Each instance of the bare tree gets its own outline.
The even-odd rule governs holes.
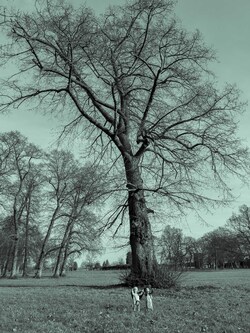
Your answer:
[[[170,267],[174,268],[176,270],[183,267],[183,260],[185,255],[184,251],[183,242],[183,235],[182,230],[178,228],[172,227],[168,225],[163,231],[162,235],[159,240],[159,249],[160,261],[162,264],[166,264]]]
[[[12,216],[8,216],[4,218],[1,218],[0,231],[0,255],[0,260],[1,270],[0,268],[1,273],[1,277],[7,277],[7,273],[11,266],[12,254],[13,247],[12,234],[13,233],[12,228],[12,220],[11,222]]]
[[[189,236],[185,236],[183,239],[184,254],[185,260],[185,266],[191,268],[193,264],[194,266],[195,264],[195,255],[197,255],[198,251],[198,246],[197,242],[195,238]]]
[[[28,143],[27,138],[23,137],[19,132],[9,132],[1,135],[0,138],[1,143],[6,146],[9,151],[8,160],[8,164],[12,166],[8,169],[12,170],[8,175],[8,185],[1,194],[2,198],[5,198],[6,204],[5,209],[12,218],[8,220],[11,221],[12,225],[13,253],[10,277],[15,278],[17,274],[18,246],[20,229],[26,206],[27,198],[25,185],[27,179],[34,168],[33,161],[39,161],[42,156],[41,152],[35,145]]]
[[[74,176],[70,181],[71,190],[67,199],[67,207],[63,215],[67,219],[63,232],[63,236],[60,243],[54,270],[54,278],[64,274],[64,270],[69,254],[76,253],[80,254],[83,250],[88,251],[95,247],[95,244],[99,241],[97,217],[92,213],[89,210],[93,209],[93,205],[98,203],[98,202],[105,194],[109,193],[108,188],[107,181],[95,167],[88,165],[90,166],[80,167],[75,171]]]
[[[48,243],[52,233],[54,227],[56,222],[65,216],[64,211],[64,207],[67,203],[68,196],[72,190],[70,186],[70,182],[73,177],[76,170],[76,166],[74,158],[72,154],[68,152],[55,150],[46,156],[46,161],[45,165],[46,171],[45,181],[46,181],[48,187],[47,194],[47,207],[46,218],[49,222],[44,231],[44,238],[43,243],[40,250],[40,254],[36,266],[36,270],[35,277],[40,278],[42,274],[44,260],[46,256],[50,252],[55,250],[53,244],[53,249],[48,249]]]
[[[238,214],[234,213],[232,215],[228,220],[226,226],[235,232],[240,240],[245,249],[245,252],[249,257],[250,253],[250,209],[247,205],[243,205],[239,207],[239,211]]]
[[[84,215],[81,220],[74,224],[71,229],[65,245],[62,259],[62,263],[60,269],[60,276],[63,276],[65,273],[65,268],[68,261],[72,256],[78,255],[78,256],[85,252],[86,253],[92,253],[99,254],[102,249],[102,245],[100,237],[100,234],[97,229],[98,223],[97,217],[94,214],[87,210],[85,210]]]
[[[36,13],[27,14],[11,13],[12,21],[6,20],[3,27],[13,43],[2,52],[2,62],[14,61],[20,68],[14,76],[2,83],[1,110],[18,107],[32,100],[48,108],[53,112],[66,112],[69,120],[64,133],[70,132],[75,126],[88,138],[99,157],[109,157],[123,165],[127,196],[127,203],[130,225],[130,242],[132,254],[132,273],[143,279],[150,278],[156,265],[151,227],[148,214],[151,210],[148,194],[157,194],[165,199],[165,204],[179,209],[192,208],[197,204],[216,203],[225,201],[230,193],[227,180],[230,175],[243,176],[249,164],[247,150],[243,148],[236,134],[236,118],[244,106],[239,99],[239,92],[234,86],[228,85],[222,90],[218,89],[207,64],[215,58],[212,50],[205,46],[199,31],[189,34],[177,23],[172,14],[174,0],[133,0],[122,6],[109,8],[103,16],[96,17],[92,11],[85,7],[74,9],[65,2],[48,0],[40,3],[46,6],[36,7]],[[216,194],[214,202],[208,193]]]
[[[17,265],[22,272],[22,276],[24,277],[28,276],[29,270],[33,268],[33,262],[35,262],[38,254],[39,249],[41,245],[42,236],[39,229],[37,225],[33,224],[29,224],[28,233],[27,232],[27,228],[26,221],[23,221],[19,228],[19,235],[17,257]],[[0,248],[0,271],[3,277],[7,277],[12,265],[13,259],[13,217],[9,216],[4,219],[1,223],[0,228],[0,239],[1,243]]]
[[[41,189],[44,182],[44,178],[41,171],[43,169],[41,163],[34,167],[34,169],[30,172],[25,181],[24,188],[25,200],[25,204],[23,218],[24,222],[24,234],[23,255],[22,276],[24,277],[28,275],[27,271],[28,265],[28,260],[32,249],[31,244],[34,248],[33,240],[37,240],[37,235],[40,235],[39,230],[37,227],[37,223],[35,223],[39,221],[39,214],[41,210],[41,199],[42,193]],[[36,244],[38,249],[40,244]]]
[[[221,228],[216,229],[211,232],[207,233],[200,239],[202,244],[202,250],[206,263],[209,267],[214,269],[227,267],[239,267],[240,262],[243,262],[245,253],[244,254],[244,249],[239,239],[238,235],[231,230],[224,227],[219,227]]]

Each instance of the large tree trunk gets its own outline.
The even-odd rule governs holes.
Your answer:
[[[45,246],[47,243],[47,239],[50,238],[46,236],[48,236],[48,233],[47,233],[43,243],[42,246],[38,260],[36,264],[36,271],[34,277],[37,278],[41,278],[42,276],[43,264],[45,256]]]
[[[64,250],[63,257],[60,269],[60,276],[65,276],[66,274],[66,265],[68,257],[69,247],[70,240],[71,236],[71,232],[70,230],[69,236],[66,242]]]
[[[27,277],[28,275],[27,269],[28,259],[29,235],[29,226],[30,208],[30,198],[28,198],[28,203],[27,201],[26,207],[27,213],[25,223],[25,236],[24,249],[24,253],[23,268],[22,277]]]
[[[12,252],[13,248],[11,243],[10,245],[9,243],[8,250],[5,262],[4,263],[3,270],[2,268],[2,273],[1,277],[7,277],[8,268],[10,267],[10,261],[12,256]]]
[[[43,263],[44,257],[42,256],[40,256],[36,266],[36,271],[34,277],[40,279],[42,277]]]
[[[63,266],[65,265],[63,255],[63,250],[70,236],[70,234],[74,224],[74,220],[70,219],[67,224],[64,234],[58,253],[55,267],[53,277],[57,278],[57,277],[61,276],[61,268],[62,264]]]
[[[130,242],[132,254],[132,274],[134,277],[146,282],[151,280],[157,265],[154,249],[151,227],[148,216],[149,210],[147,207],[143,187],[143,182],[141,176],[137,158],[128,158],[124,157],[128,191],[128,201],[130,225]]]
[[[52,277],[54,278],[58,278],[60,274],[60,268],[61,258],[63,247],[61,246],[63,246],[61,243],[57,257],[56,263],[54,269],[54,271]]]
[[[46,235],[44,239],[40,253],[36,266],[36,271],[34,277],[37,278],[41,278],[42,275],[43,265],[45,257],[45,249],[46,247],[52,231],[56,219],[56,215],[59,209],[59,205],[58,204],[52,216]]]
[[[62,277],[66,275],[66,270],[67,254],[67,249],[64,249],[64,251],[62,261],[60,268],[59,276]]]
[[[18,195],[16,195],[14,203],[13,214],[13,244],[12,261],[11,265],[10,278],[12,278],[12,279],[17,277],[17,273],[18,269],[17,270],[18,258],[18,254],[19,234],[19,228],[20,218],[22,214],[22,210],[21,208],[19,212],[17,208],[16,209]],[[19,193],[20,191],[20,187],[18,192]]]
[[[13,251],[12,256],[13,254],[11,267],[10,278],[12,278],[13,279],[17,277],[18,270],[17,266],[18,260],[18,245],[19,239],[18,234],[16,234],[13,243]]]
[[[58,278],[60,275],[60,269],[62,260],[62,256],[65,242],[64,241],[63,239],[62,241],[59,248],[57,256],[56,263],[54,269],[54,271],[52,277],[54,278]]]

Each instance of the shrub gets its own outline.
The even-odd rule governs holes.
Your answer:
[[[167,289],[172,288],[179,288],[180,286],[181,279],[180,279],[183,273],[183,271],[175,271],[171,270],[165,266],[159,265],[154,271],[154,272],[151,276],[147,276],[140,278],[134,275],[129,271],[124,271],[121,273],[119,278],[121,282],[125,285],[130,287],[137,286],[143,287],[147,285],[149,285],[155,288]]]
[[[151,285],[157,288],[167,289],[171,288],[175,288],[177,289],[179,288],[181,283],[181,279],[180,279],[183,274],[183,271],[170,270],[170,269],[165,266],[158,266],[154,273],[153,281],[152,281]]]

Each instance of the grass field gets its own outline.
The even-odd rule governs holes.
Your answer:
[[[130,293],[129,289],[116,286],[119,282],[119,273],[112,271],[80,271],[70,272],[66,278],[54,279],[47,277],[37,280],[33,278],[12,280],[0,279],[0,333],[10,332],[35,333],[71,333],[76,332],[117,333],[130,332],[151,333],[155,332],[182,333],[194,333],[198,332],[225,333],[250,332],[250,270],[232,270],[205,272],[195,272],[185,273],[182,279],[182,287],[177,290],[154,290],[154,311],[145,313],[144,298],[141,305],[142,309],[139,313],[133,312]]]

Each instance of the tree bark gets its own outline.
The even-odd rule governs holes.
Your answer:
[[[8,250],[6,258],[6,261],[5,261],[3,266],[1,278],[2,277],[4,278],[7,277],[7,275],[8,269],[10,265],[10,261],[12,256],[12,251],[13,249],[12,244],[9,244]]]
[[[41,278],[42,275],[43,263],[45,256],[45,248],[48,242],[50,236],[56,219],[56,215],[59,209],[59,205],[57,205],[57,206],[50,221],[50,222],[46,235],[44,239],[40,253],[36,266],[35,278]]]
[[[66,275],[66,270],[67,254],[67,244],[66,247],[64,250],[62,261],[60,268],[59,276],[62,277]]]
[[[17,232],[13,241],[13,251],[12,262],[11,267],[10,278],[13,279],[17,277],[17,271],[18,255],[18,244],[19,238]]]
[[[68,222],[66,229],[64,233],[63,239],[62,239],[58,253],[57,258],[53,275],[54,278],[58,278],[60,275],[60,268],[63,263],[62,262],[63,249],[64,249],[67,239],[69,232],[70,222]]]
[[[148,216],[148,209],[146,203],[143,187],[143,182],[140,173],[139,164],[138,166],[139,160],[134,157],[124,157],[126,176],[127,180],[128,194],[129,219],[130,221],[130,241],[132,256],[132,275],[144,281],[150,281],[154,273],[154,271],[157,265],[154,249],[153,240],[150,222]]]
[[[66,265],[68,257],[69,244],[71,236],[71,230],[68,237],[68,238],[65,245],[64,250],[63,257],[60,269],[60,277],[65,276],[66,272]]]
[[[26,214],[25,227],[25,234],[24,251],[23,268],[22,277],[27,277],[28,275],[27,268],[28,260],[28,256],[29,238],[29,229],[30,205],[30,199],[29,197],[26,204],[27,216]]]
[[[53,277],[57,278],[57,277],[61,276],[61,266],[65,266],[66,261],[65,260],[64,253],[65,255],[66,251],[62,251],[67,247],[66,245],[69,241],[72,229],[73,229],[74,223],[74,219],[75,218],[71,217],[67,223],[65,231],[60,246],[58,253],[55,267],[53,275]],[[73,209],[72,216],[73,216],[74,215],[74,211]]]

